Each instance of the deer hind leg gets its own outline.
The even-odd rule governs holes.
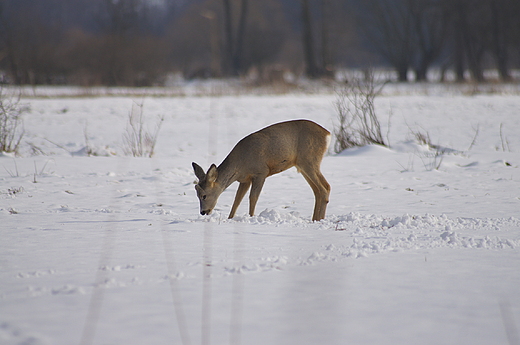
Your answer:
[[[318,177],[320,180],[325,191],[323,200],[322,201],[322,205],[320,209],[319,220],[323,219],[325,218],[326,210],[327,206],[329,202],[329,198],[331,189],[330,185],[323,175],[322,175],[320,171],[318,171]]]
[[[242,182],[244,183],[240,183],[239,187],[238,187],[236,195],[228,218],[230,219],[234,217],[237,209],[248,190],[251,185],[251,182]]]
[[[250,194],[249,199],[249,215],[252,216],[254,215],[255,208],[260,194],[264,184],[266,177],[264,176],[255,176],[252,180],[252,185]]]
[[[312,220],[314,221],[318,221],[325,218],[326,208],[329,201],[330,188],[329,184],[325,178],[321,173],[319,169],[300,167],[302,173],[304,177],[309,184],[313,191],[315,196],[315,205]]]

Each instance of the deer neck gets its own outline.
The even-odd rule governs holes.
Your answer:
[[[237,172],[235,164],[232,164],[230,159],[227,158],[217,167],[218,175],[217,182],[225,189],[231,185],[231,184],[237,180]]]

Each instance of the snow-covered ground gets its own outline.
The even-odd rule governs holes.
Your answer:
[[[520,98],[517,93],[476,94],[448,92],[435,85],[429,92],[419,91],[389,92],[377,99],[376,106],[390,149],[374,146],[348,150],[338,155],[331,153],[325,157],[321,169],[333,188],[325,221],[312,223],[313,194],[295,168],[267,179],[254,217],[247,216],[247,198],[242,204],[235,219],[227,219],[236,184],[221,195],[215,214],[200,217],[193,182],[192,160],[205,167],[221,162],[236,142],[249,133],[279,121],[298,118],[312,119],[332,131],[335,121],[334,94],[312,94],[160,97],[142,96],[22,98],[31,110],[23,117],[26,131],[20,157],[0,156],[0,344],[464,344],[520,344]],[[147,128],[152,132],[160,116],[164,116],[154,158],[124,157],[123,136],[127,129],[128,115],[135,103],[142,104]],[[450,149],[445,155],[414,141],[413,131],[429,135],[433,145]],[[102,156],[86,157],[87,148]]]

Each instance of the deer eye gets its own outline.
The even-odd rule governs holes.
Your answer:
[[[203,200],[206,200],[206,197],[208,196],[204,195],[202,197]]]

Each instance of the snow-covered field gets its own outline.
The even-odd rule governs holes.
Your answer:
[[[431,92],[389,92],[376,100],[377,110],[391,149],[371,146],[325,156],[321,169],[333,188],[325,221],[310,222],[314,199],[310,188],[295,168],[267,179],[254,217],[247,216],[247,198],[242,204],[235,219],[227,220],[237,183],[221,195],[215,214],[200,217],[193,182],[192,160],[206,168],[212,163],[220,163],[238,140],[261,127],[286,119],[310,118],[332,131],[335,121],[334,94],[314,94],[160,97],[80,97],[22,98],[31,110],[23,117],[26,131],[20,157],[0,156],[0,344],[464,344],[520,344],[520,98],[517,93],[476,94],[442,92],[437,85]],[[152,131],[159,116],[164,116],[154,158],[125,157],[122,139],[133,103],[143,104],[146,125]],[[415,143],[412,131],[428,134],[433,144],[450,150],[448,154],[438,155],[435,150]],[[87,157],[86,146],[95,153],[108,156]]]

